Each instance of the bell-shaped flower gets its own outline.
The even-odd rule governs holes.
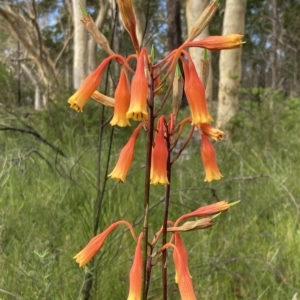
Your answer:
[[[165,142],[164,135],[164,116],[162,116],[158,121],[157,131],[154,142],[154,145],[152,149],[152,159],[151,163],[150,182],[152,184],[161,184],[165,185],[169,184],[167,169],[167,165],[168,157],[169,153]]]
[[[105,59],[104,59],[101,64],[97,67],[97,69],[90,74],[83,82],[80,88],[68,99],[68,103],[69,103],[71,108],[75,109],[76,111],[81,112],[83,111],[83,108],[99,85],[100,85],[101,78],[104,71],[107,65],[111,58],[109,57]]]
[[[188,64],[183,62],[183,66],[185,77],[184,89],[186,94],[191,113],[192,121],[192,125],[198,125],[201,123],[208,123],[213,121],[213,120],[207,109],[205,94],[205,88],[198,75],[195,66],[190,58]]]
[[[130,230],[134,239],[136,239],[134,231],[132,225],[128,222],[123,220],[114,223],[110,225],[107,229],[90,240],[90,241],[83,250],[78,253],[74,258],[79,265],[80,267],[84,267],[95,255],[102,247],[105,241],[108,236],[118,225],[123,224],[129,227]]]
[[[143,233],[141,233],[138,239],[137,245],[135,250],[135,254],[133,264],[129,274],[130,282],[129,294],[127,300],[140,300],[142,295],[142,265],[142,254],[141,241],[143,237]]]
[[[112,125],[117,125],[121,127],[130,126],[130,123],[126,116],[126,114],[128,110],[130,102],[130,93],[127,80],[126,72],[122,69],[120,76],[119,82],[115,91],[115,95],[114,96],[115,100],[114,107],[114,115],[110,123]]]
[[[138,57],[136,71],[132,79],[131,86],[131,97],[129,109],[127,112],[126,116],[129,120],[131,118],[134,120],[139,121],[148,119],[147,102],[148,86],[148,82],[147,78],[145,74],[145,65],[144,60],[146,55],[143,54],[147,51],[143,49]]]
[[[222,176],[218,168],[215,150],[208,137],[204,134],[202,134],[202,139],[201,154],[204,167],[206,176],[204,180],[205,181],[211,182],[213,180],[217,180],[221,178]]]
[[[119,158],[115,167],[113,170],[108,176],[114,179],[121,180],[119,181],[125,182],[127,174],[131,165],[134,155],[134,149],[135,143],[142,125],[142,123],[135,128],[135,129],[129,140],[126,145],[122,148]]]

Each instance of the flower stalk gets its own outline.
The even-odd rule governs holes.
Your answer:
[[[169,214],[171,199],[171,173],[176,161],[192,139],[195,129],[199,131],[201,139],[200,153],[202,158],[205,174],[205,181],[219,180],[222,176],[217,165],[216,152],[210,140],[221,141],[225,133],[209,124],[214,121],[206,104],[205,89],[209,71],[209,60],[205,49],[201,67],[201,79],[197,74],[195,66],[187,50],[190,47],[198,47],[211,50],[232,49],[239,47],[243,44],[241,35],[213,36],[201,40],[193,41],[207,25],[218,8],[218,1],[212,1],[194,26],[186,42],[158,62],[155,62],[153,47],[150,56],[145,48],[140,49],[136,34],[136,23],[132,0],[117,0],[118,5],[123,23],[131,38],[135,52],[126,58],[114,53],[107,45],[107,39],[96,28],[91,16],[85,15],[83,21],[87,29],[98,43],[109,56],[104,59],[96,70],[89,75],[80,88],[68,101],[74,110],[81,111],[90,98],[114,110],[110,125],[122,127],[133,125],[132,133],[128,141],[121,151],[117,162],[111,173],[107,175],[109,159],[106,164],[105,177],[110,177],[124,183],[133,161],[136,141],[140,133],[146,132],[145,174],[143,188],[142,221],[143,227],[137,241],[132,225],[128,221],[122,220],[114,222],[98,234],[98,226],[105,187],[100,191],[94,223],[94,236],[90,241],[74,258],[81,267],[87,265],[102,248],[107,237],[120,223],[128,226],[136,243],[135,252],[130,277],[128,300],[147,300],[152,268],[161,260],[162,300],[168,300],[167,250],[173,248],[173,257],[176,273],[175,280],[182,300],[195,300],[196,297],[188,264],[188,252],[181,237],[185,233],[212,227],[215,218],[232,206],[226,200],[201,207],[191,212],[185,213],[174,222],[169,220]],[[162,211],[162,225],[150,242],[149,234],[150,186],[159,184],[165,187]],[[113,98],[104,94],[100,87],[102,75],[113,58],[120,66],[121,72]],[[183,91],[187,98],[190,114],[180,121],[180,107]],[[172,96],[172,112],[164,113],[171,94]],[[178,65],[179,59],[185,76],[180,72]],[[89,275],[89,287],[90,291],[93,275]],[[100,170],[98,169],[98,185],[100,185]],[[194,218],[182,224],[182,220]],[[101,147],[99,147],[99,158],[101,153]],[[89,291],[86,298],[89,299]]]

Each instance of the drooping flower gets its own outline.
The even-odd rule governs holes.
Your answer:
[[[198,127],[200,131],[201,132],[207,136],[217,141],[222,140],[225,135],[225,133],[219,129],[214,127],[209,124],[205,123],[201,123]]]
[[[241,45],[245,43],[242,41],[243,35],[239,34],[228,34],[230,35],[218,36],[209,36],[201,40],[194,41],[186,43],[187,47],[199,47],[204,48],[210,50],[221,50],[232,49],[241,47]]]
[[[157,129],[158,131],[155,136],[154,145],[152,149],[152,159],[151,163],[150,182],[152,184],[162,184],[164,185],[169,184],[167,169],[168,151],[164,138],[164,116],[162,116],[158,121]]]
[[[130,283],[129,294],[127,300],[140,300],[142,291],[141,292],[142,286],[142,256],[141,241],[143,237],[143,233],[141,233],[138,239],[137,245],[136,247],[134,259],[132,267],[130,271],[130,276],[129,274],[130,279]]]
[[[144,53],[147,51],[144,48],[141,52],[137,61],[136,71],[132,79],[131,86],[131,97],[129,109],[126,115],[128,119],[132,118],[134,120],[139,121],[148,119],[147,102],[148,87],[148,83],[147,78],[145,74],[145,65],[144,61],[145,57]]]
[[[205,94],[205,89],[196,71],[196,69],[191,59],[190,58],[187,66],[187,63],[183,63],[183,66],[185,75],[185,79],[184,88],[187,98],[189,106],[191,113],[192,121],[192,125],[198,125],[201,123],[208,123],[213,121],[213,119],[210,115],[207,108]]]
[[[171,247],[174,249],[173,258],[176,271],[176,277],[179,290],[181,297],[182,300],[196,300],[196,298],[189,270],[187,263],[187,259],[185,258],[186,252],[184,254],[185,247],[184,249],[179,247],[179,248],[173,244],[171,243],[166,243],[162,248],[162,250]]]
[[[75,109],[78,112],[82,112],[83,108],[94,92],[98,87],[99,86],[102,75],[107,65],[111,58],[109,57],[105,59],[104,59],[94,72],[92,72],[83,82],[80,88],[68,99],[68,103],[69,103],[71,108]]]
[[[184,264],[187,266],[188,266],[188,258],[186,249],[182,241],[180,234],[177,232],[174,233],[175,239],[175,245],[178,251],[174,251],[173,254],[173,258],[174,262],[176,260],[178,265],[179,256],[178,258],[178,253],[180,253],[182,259]],[[175,277],[175,282],[178,283],[178,275],[176,270]],[[189,269],[188,272],[191,279],[192,277],[189,272]]]
[[[115,94],[114,115],[110,123],[112,125],[117,125],[121,127],[130,126],[130,121],[126,118],[126,114],[128,110],[130,102],[130,92],[128,87],[127,76],[126,78],[126,73],[123,68],[120,75],[120,77],[119,82],[115,91]]]
[[[135,129],[126,145],[122,148],[119,158],[115,167],[111,173],[108,176],[114,179],[121,180],[119,181],[125,182],[127,174],[131,165],[134,155],[134,146],[140,130],[142,126],[141,122]]]
[[[136,239],[134,231],[132,225],[128,222],[123,220],[114,223],[110,225],[107,229],[90,240],[90,241],[83,250],[78,253],[74,258],[79,265],[80,267],[84,267],[95,255],[102,247],[107,237],[118,225],[123,224],[129,227],[130,230],[134,239]]]
[[[218,168],[217,163],[215,150],[208,137],[204,134],[202,134],[202,139],[201,154],[206,176],[204,180],[205,181],[211,182],[213,180],[219,180],[222,176]]]

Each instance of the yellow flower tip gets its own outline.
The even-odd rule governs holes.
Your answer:
[[[82,252],[82,251],[80,252],[75,256],[72,258],[75,259],[76,263],[78,263],[80,267],[83,267],[81,268],[85,267],[88,262],[85,258]]]
[[[168,177],[162,176],[156,176],[152,175],[151,174],[150,179],[151,177],[150,184],[155,185],[159,184],[164,185],[168,185],[170,184],[167,178]]]
[[[114,170],[107,176],[110,177],[113,179],[121,181],[119,182],[124,182],[124,183],[126,182],[126,178],[127,172],[126,174],[123,172],[121,172],[117,170]]]
[[[113,118],[110,122],[110,123],[112,126],[116,126],[116,125],[120,127],[122,127],[131,126],[131,125],[128,119],[125,118],[124,120],[123,118],[121,119]]]
[[[68,100],[69,105],[70,103],[70,107],[78,112],[82,112],[83,110],[82,106],[79,104],[78,97],[78,92],[74,93]]]
[[[222,178],[223,177],[221,173],[219,172],[206,172],[206,176],[204,180],[204,182],[210,182],[214,180],[218,180]]]
[[[148,113],[145,111],[137,111],[139,110],[135,111],[131,110],[126,113],[126,118],[128,119],[132,119],[136,121],[141,121],[146,120],[144,121],[148,120]]]

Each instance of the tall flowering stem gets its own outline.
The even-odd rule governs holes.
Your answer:
[[[241,35],[216,36],[194,41],[195,37],[200,34],[219,6],[214,0],[199,18],[186,42],[158,62],[155,62],[153,50],[150,56],[145,48],[140,48],[136,35],[136,24],[132,0],[117,0],[123,22],[132,40],[135,53],[126,58],[114,53],[107,47],[105,38],[97,33],[90,17],[83,23],[91,29],[93,37],[97,36],[100,44],[109,56],[102,61],[97,69],[89,75],[80,88],[69,100],[71,107],[80,112],[91,97],[100,103],[114,109],[111,125],[122,127],[133,125],[131,136],[121,151],[116,164],[109,175],[107,171],[108,161],[105,170],[105,175],[125,184],[126,177],[130,170],[138,137],[142,132],[146,132],[146,141],[145,174],[143,190],[143,226],[137,241],[133,226],[125,220],[114,222],[103,231],[97,234],[99,219],[99,210],[96,214],[94,231],[95,237],[74,257],[81,267],[85,267],[102,248],[107,237],[118,225],[123,224],[128,226],[135,241],[135,253],[131,270],[128,300],[147,300],[152,268],[161,260],[161,273],[162,294],[160,298],[164,300],[168,299],[167,249],[173,250],[173,257],[176,273],[175,280],[182,300],[195,300],[196,296],[188,264],[189,251],[181,237],[185,232],[210,228],[217,216],[229,209],[233,205],[224,200],[180,215],[175,222],[168,220],[171,194],[171,169],[191,140],[195,129],[199,132],[201,139],[201,150],[198,158],[202,158],[205,175],[204,181],[220,180],[223,176],[219,170],[214,143],[219,141],[225,136],[224,132],[210,124],[213,120],[207,106],[205,94],[205,82],[209,73],[204,71],[200,79],[194,64],[187,51],[189,47],[198,47],[211,50],[232,49],[239,47],[243,44]],[[154,235],[151,242],[149,236],[150,186],[159,184],[165,186],[164,203],[162,210],[162,223],[160,228]],[[120,66],[121,72],[113,98],[98,91],[102,76],[113,58]],[[183,89],[188,100],[190,116],[178,121]],[[166,102],[172,102],[172,110],[168,117],[163,114]],[[101,207],[105,184],[99,196],[98,207]],[[183,64],[184,77],[177,67],[179,61]],[[135,68],[128,66],[132,59],[136,61]],[[89,291],[92,284],[92,275],[89,275]],[[84,299],[89,300],[88,291]],[[100,170],[99,172],[98,186],[100,183]],[[102,148],[99,147],[99,156]],[[193,219],[183,223],[187,219]]]

